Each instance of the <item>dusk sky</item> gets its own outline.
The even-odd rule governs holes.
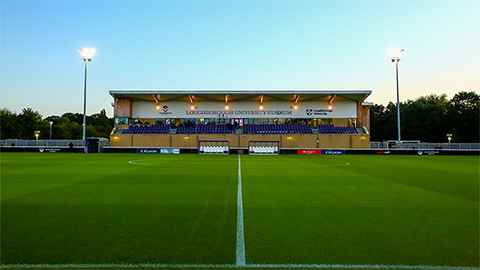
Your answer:
[[[44,116],[83,111],[84,63],[78,50],[85,47],[95,47],[98,51],[88,65],[87,116],[105,108],[108,115],[113,116],[109,89],[371,89],[373,94],[366,101],[385,105],[390,101],[396,102],[395,67],[386,52],[387,47],[405,48],[399,66],[400,100],[414,99],[422,95],[446,93],[450,99],[458,91],[474,91],[480,94],[480,0],[424,1],[332,1],[277,1],[273,0],[215,1],[9,1],[1,0],[1,78],[0,107],[18,112],[29,106]]]

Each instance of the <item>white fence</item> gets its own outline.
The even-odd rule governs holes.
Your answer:
[[[70,142],[73,143],[74,147],[84,147],[84,143],[83,140],[33,140],[11,139],[7,139],[5,140],[0,140],[0,145],[3,147],[69,147]]]
[[[416,143],[400,143],[374,142],[370,142],[370,149],[392,149],[418,150],[416,149],[423,150],[441,150],[439,149],[446,150],[480,150],[480,143],[422,143],[424,142]]]

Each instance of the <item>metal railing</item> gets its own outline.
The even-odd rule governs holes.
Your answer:
[[[389,149],[393,150],[397,149],[402,150],[480,150],[480,143],[422,143],[424,142],[417,143],[398,143],[390,144],[382,142],[370,142],[370,149]]]
[[[11,139],[7,139],[5,140],[0,140],[0,145],[3,147],[69,147],[70,142],[73,143],[74,147],[84,147],[84,143],[83,140],[33,140]]]

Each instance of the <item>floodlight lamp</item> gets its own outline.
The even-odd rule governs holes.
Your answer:
[[[91,49],[85,48],[77,50],[80,51],[81,55],[82,55],[84,60],[86,60],[91,61],[91,59],[93,55],[96,51],[96,49],[94,48],[89,48]]]
[[[295,104],[293,107],[294,110],[297,110],[298,108],[299,107]]]
[[[157,104],[156,107],[157,110],[160,110],[160,105]]]
[[[190,107],[191,110],[194,110],[195,108],[196,107],[192,104]]]
[[[229,110],[229,105],[227,103],[225,106],[225,110]]]
[[[264,109],[263,104],[260,104],[259,109],[262,110]]]
[[[328,107],[329,110],[333,110],[331,109],[333,108],[331,104],[329,104]]]
[[[402,54],[405,50],[403,49],[389,47],[386,51],[388,55],[392,60],[392,62],[399,61]]]

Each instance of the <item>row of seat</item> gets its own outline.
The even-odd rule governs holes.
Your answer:
[[[249,153],[252,154],[278,154],[278,147],[276,146],[250,146],[249,149]]]
[[[284,125],[266,124],[260,125],[252,124],[248,124],[243,126],[243,133],[246,134],[298,134],[296,133],[305,134],[311,134],[312,132],[311,126],[307,124],[288,124]]]
[[[183,127],[181,126],[177,127],[176,132],[178,134],[232,134],[236,131],[235,130],[234,128],[230,128],[226,125],[206,125],[203,124],[199,125],[195,125],[187,127]]]
[[[229,147],[227,146],[200,146],[200,153],[210,154],[228,154],[229,152]]]
[[[122,134],[166,134],[169,132],[170,126],[168,125],[153,125],[151,126],[131,126],[127,129],[122,129]]]
[[[332,124],[327,124],[329,125],[318,125],[318,130],[320,134],[358,134],[358,131],[356,127],[336,127]]]

